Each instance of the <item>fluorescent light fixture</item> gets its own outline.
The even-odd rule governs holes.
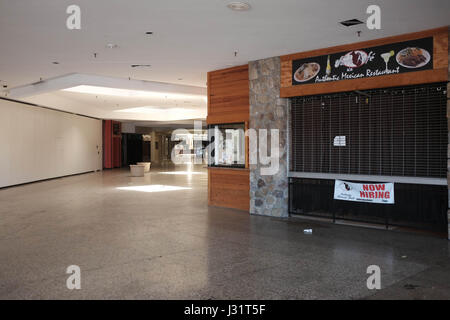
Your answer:
[[[172,171],[170,172],[159,172],[159,174],[177,175],[190,175],[207,174],[203,172],[187,171]]]
[[[114,112],[138,113],[146,113],[161,112],[165,112],[169,111],[185,113],[187,112],[191,112],[193,110],[189,109],[177,108],[173,108],[167,107],[167,108],[152,106],[145,106],[143,107],[138,107],[115,110]]]
[[[119,187],[116,189],[121,190],[128,191],[147,192],[164,192],[168,191],[187,190],[192,188],[164,185],[145,185],[143,186],[139,186]]]
[[[138,90],[122,89],[107,87],[84,85],[80,85],[74,87],[63,89],[63,91],[79,93],[93,94],[98,95],[104,95],[124,97],[143,98],[163,98],[182,99],[194,97],[202,97],[207,98],[203,95],[187,94],[169,93],[165,92],[149,91]]]

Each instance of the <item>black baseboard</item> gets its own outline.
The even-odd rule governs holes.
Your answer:
[[[64,178],[81,175],[95,172],[99,171],[103,171],[101,170],[93,170],[89,171],[78,173],[67,175],[50,178],[37,180],[32,181],[23,183],[0,187],[0,190],[17,187],[26,185],[31,184],[48,181]]]

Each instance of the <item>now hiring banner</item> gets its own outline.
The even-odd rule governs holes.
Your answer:
[[[355,183],[339,180],[335,180],[334,199],[339,200],[365,202],[383,204],[394,204],[394,183],[386,183],[366,184]]]

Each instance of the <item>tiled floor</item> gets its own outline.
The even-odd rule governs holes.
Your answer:
[[[93,173],[0,190],[0,299],[264,299],[273,299],[443,298],[450,299],[450,242],[433,236],[335,225],[305,220],[283,220],[250,215],[244,212],[207,206],[207,171],[200,167],[192,168],[197,174],[186,174],[187,167],[177,167],[178,174],[173,174],[173,168],[154,169],[143,178],[132,178],[126,170],[116,170]],[[374,264],[381,267],[382,290],[372,291],[366,288],[367,267]],[[65,269],[70,265],[78,265],[81,269],[81,290],[67,290]],[[117,188],[149,185],[178,186],[186,189],[155,192],[123,190]],[[313,228],[313,235],[303,233],[304,228]],[[145,188],[151,191],[162,187]]]

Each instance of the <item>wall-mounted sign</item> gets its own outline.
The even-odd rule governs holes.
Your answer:
[[[297,85],[363,78],[417,71],[424,70],[433,69],[433,37],[429,37],[420,39],[367,48],[296,60],[292,61],[292,84]]]
[[[335,180],[334,199],[339,200],[353,201],[362,202],[377,203],[382,204],[394,204],[394,183],[365,184],[355,183],[339,180]]]

